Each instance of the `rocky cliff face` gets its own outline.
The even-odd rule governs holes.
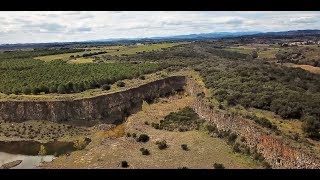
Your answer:
[[[114,123],[123,120],[123,118],[131,114],[140,110],[142,106],[143,100],[153,99],[157,97],[165,95],[177,90],[183,89],[185,82],[185,77],[181,76],[175,76],[159,80],[134,88],[128,90],[110,94],[84,99],[68,101],[12,101],[0,102],[0,119],[10,121],[17,121],[19,122],[27,120],[47,120],[54,121],[81,120],[103,120],[107,123]]]
[[[320,168],[320,160],[315,156],[299,149],[295,148],[287,141],[268,132],[268,130],[262,128],[256,124],[252,121],[239,117],[232,117],[226,114],[220,113],[222,112],[217,112],[209,107],[205,102],[206,101],[197,94],[202,93],[201,85],[200,87],[193,79],[186,79],[186,86],[185,90],[191,95],[197,97],[192,106],[192,107],[199,115],[201,117],[208,121],[217,124],[218,129],[229,130],[238,134],[246,138],[247,144],[250,148],[256,148],[265,158],[267,162],[271,164],[273,168]]]
[[[250,148],[256,148],[274,168],[320,168],[320,160],[315,156],[293,146],[285,139],[276,136],[272,134],[267,130],[259,126],[252,121],[239,117],[232,117],[221,112],[218,112],[208,106],[204,100],[199,94],[203,93],[201,86],[194,80],[181,76],[176,76],[159,80],[134,88],[124,91],[96,97],[71,101],[14,101],[0,102],[0,119],[12,121],[39,120],[62,121],[71,119],[74,120],[83,120],[87,121],[94,120],[103,120],[107,123],[114,123],[118,121],[122,121],[128,115],[140,110],[142,106],[143,100],[151,100],[157,97],[166,95],[177,90],[185,89],[187,93],[195,97],[192,107],[201,117],[208,121],[216,124],[219,129],[230,130],[246,138],[247,144]]]

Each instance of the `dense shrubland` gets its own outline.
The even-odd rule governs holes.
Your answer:
[[[281,63],[285,63],[304,64],[309,65],[317,67],[320,67],[320,59],[318,51],[319,53],[319,48],[311,47],[292,47],[288,48],[284,48],[282,49],[277,53],[275,55],[276,59]]]
[[[169,131],[173,131],[176,130],[181,132],[193,130],[199,130],[200,126],[204,123],[204,120],[199,118],[198,114],[194,112],[192,108],[188,107],[186,107],[177,112],[172,112],[166,116],[163,120],[161,120],[159,124],[157,123],[153,123],[150,125],[156,129],[164,129]]]
[[[299,68],[290,68],[267,62],[253,58],[248,58],[247,55],[236,52],[231,52],[216,48],[214,43],[206,42],[198,42],[185,45],[177,46],[161,52],[151,52],[132,56],[131,60],[138,58],[141,60],[167,62],[176,67],[183,67],[190,66],[200,73],[203,78],[207,88],[212,89],[214,98],[223,103],[232,106],[239,104],[246,108],[252,107],[272,111],[286,119],[294,118],[304,120],[303,128],[307,135],[315,139],[319,139],[320,135],[319,131],[320,127],[320,75],[314,74]],[[255,119],[256,122],[268,128],[275,129],[269,122],[263,119]]]

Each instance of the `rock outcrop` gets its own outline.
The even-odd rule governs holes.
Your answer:
[[[0,168],[1,169],[9,169],[17,166],[22,163],[22,160],[15,160],[17,161],[13,161],[8,163],[3,164]]]
[[[258,152],[262,154],[267,162],[274,168],[320,168],[320,159],[314,155],[297,148],[293,147],[292,144],[285,139],[274,135],[270,133],[270,131],[260,127],[251,120],[245,119],[240,117],[232,116],[217,111],[213,109],[208,106],[203,98],[198,94],[203,94],[202,87],[198,83],[191,79],[186,79],[186,86],[185,90],[196,99],[193,104],[192,107],[199,116],[212,123],[216,124],[218,129],[229,130],[238,134],[245,137],[248,147],[257,149]]]
[[[12,101],[0,102],[0,119],[12,121],[39,120],[64,121],[69,119],[86,121],[95,120],[103,120],[107,123],[115,123],[122,120],[127,116],[140,110],[142,106],[143,100],[151,100],[158,97],[167,95],[175,91],[185,89],[185,91],[195,98],[192,108],[204,119],[217,125],[218,129],[229,130],[245,137],[248,147],[255,149],[264,156],[266,161],[274,168],[320,168],[320,159],[316,156],[294,146],[286,139],[275,135],[250,120],[239,117],[232,116],[215,110],[208,105],[203,97],[203,89],[195,80],[181,76],[174,76],[155,81],[141,86],[124,91],[90,98],[70,101]]]
[[[22,122],[28,120],[47,120],[54,121],[81,120],[87,121],[94,120],[103,120],[107,123],[114,123],[118,121],[122,121],[125,117],[140,110],[142,106],[143,100],[148,100],[169,94],[174,91],[182,89],[185,83],[185,77],[181,76],[172,76],[174,77],[169,77],[123,91],[94,97],[76,100],[54,101],[10,101],[0,102],[0,119],[2,120]]]

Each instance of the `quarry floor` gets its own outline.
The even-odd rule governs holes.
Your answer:
[[[182,132],[174,132],[156,129],[151,126],[145,124],[146,120],[150,124],[153,122],[158,122],[171,112],[176,112],[192,103],[193,99],[192,97],[182,94],[172,96],[168,98],[160,98],[157,102],[150,104],[144,103],[142,110],[132,115],[122,124],[110,130],[93,131],[91,137],[92,141],[85,149],[73,152],[69,155],[60,156],[49,163],[42,164],[40,168],[100,168],[113,168],[122,168],[120,165],[121,161],[127,161],[130,168],[138,169],[141,168],[173,168],[173,169],[185,167],[190,168],[198,168],[213,169],[213,163],[221,163],[227,168],[262,168],[261,165],[250,157],[232,152],[232,148],[222,139],[212,137],[203,130]],[[134,138],[126,136],[127,133],[146,134],[151,138],[147,143],[137,142]],[[168,148],[160,151],[155,143],[158,140],[167,140]],[[139,149],[143,147],[150,151],[150,155],[143,155]],[[190,150],[186,151],[182,150],[181,144],[187,144]]]

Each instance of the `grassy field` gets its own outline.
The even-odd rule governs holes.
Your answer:
[[[184,43],[164,43],[160,44],[140,45],[120,46],[101,46],[84,48],[82,48],[87,50],[83,52],[73,53],[67,53],[63,54],[51,55],[35,57],[35,59],[46,61],[46,62],[59,59],[68,60],[69,60],[70,56],[72,55],[77,56],[77,55],[81,56],[86,53],[91,53],[98,52],[107,51],[108,53],[96,55],[97,57],[101,57],[105,55],[109,55],[113,56],[117,55],[119,56],[124,54],[126,55],[135,54],[138,52],[144,52],[160,50],[163,48],[167,48],[175,46]],[[88,59],[90,60],[82,60],[88,58],[83,58],[81,57],[70,61],[75,62],[77,61],[83,63],[91,62],[89,57]],[[80,61],[77,60],[79,59]]]
[[[77,55],[81,56],[86,53],[95,52],[100,52],[98,51],[83,51],[85,52],[72,53],[68,53],[53,55],[43,56],[35,57],[35,59],[44,60],[42,61],[48,62],[54,60],[60,59],[64,60],[68,60],[69,59],[71,55],[77,56]]]
[[[190,97],[182,95],[178,95],[164,99],[159,99],[158,103],[150,104],[144,103],[142,111],[130,116],[124,125],[110,131],[103,133],[99,133],[100,136],[92,137],[92,142],[84,150],[72,152],[69,157],[63,156],[59,157],[50,163],[44,164],[43,168],[119,168],[120,161],[127,161],[130,168],[136,169],[143,168],[171,168],[175,169],[185,167],[198,169],[197,168],[213,169],[213,163],[221,163],[227,168],[261,168],[261,165],[248,156],[244,156],[233,152],[230,146],[222,139],[210,137],[205,131],[170,132],[165,130],[157,130],[150,126],[145,124],[145,121],[151,122],[158,122],[171,112],[175,112],[189,105],[194,100]],[[138,135],[145,132],[151,139],[146,143],[137,142],[134,138],[125,136],[126,133],[135,133]],[[155,143],[158,140],[167,140],[168,148],[164,150],[160,150]],[[139,149],[143,147],[150,151],[150,155],[146,156],[142,155]],[[185,151],[181,149],[181,144],[187,144],[190,151]]]
[[[75,58],[77,59],[73,59],[67,62],[71,63],[92,63],[93,62],[93,58]]]
[[[259,58],[272,59],[276,58],[275,57],[275,55],[279,50],[279,48],[273,47],[265,47],[263,48],[259,48],[258,53]],[[248,46],[240,46],[238,47],[233,47],[225,48],[225,50],[238,52],[240,53],[249,54],[254,50],[256,50],[256,47]]]
[[[78,55],[82,57],[76,59],[76,60],[81,59],[79,60],[84,59],[82,56],[83,54],[90,53],[100,52],[102,51],[113,52],[117,50],[117,49],[121,49],[125,47],[121,46],[98,46],[100,47],[95,47],[83,48],[81,49],[86,49],[86,51],[74,53],[68,53],[52,55],[42,56],[35,57],[35,59],[37,59],[42,60],[47,62],[50,61],[59,59],[68,60],[69,60],[70,56],[72,55],[76,56]],[[87,59],[86,57],[85,59]],[[88,59],[90,59],[89,57]]]
[[[290,63],[286,63],[282,64],[288,67],[299,68],[300,68],[305,70],[316,74],[320,74],[320,67],[316,67],[308,65],[301,65]]]
[[[72,122],[68,122],[68,124],[52,122],[51,121],[31,120],[19,123],[17,122],[5,122],[0,120],[1,129],[0,134],[0,141],[13,141],[34,140],[39,142],[43,142],[45,143],[50,141],[54,141],[54,139],[61,141],[67,141],[69,142],[77,139],[80,137],[85,136],[89,134],[89,130],[87,128],[78,126],[74,126]]]
[[[158,44],[142,45],[138,45],[126,46],[120,49],[118,50],[120,51],[115,51],[107,54],[108,55],[113,55],[111,56],[119,55],[117,56],[126,55],[135,54],[139,52],[145,52],[161,50],[163,48],[169,48],[177,45],[184,44],[182,43],[161,43],[163,44]],[[96,56],[100,57],[106,54],[100,54]]]

